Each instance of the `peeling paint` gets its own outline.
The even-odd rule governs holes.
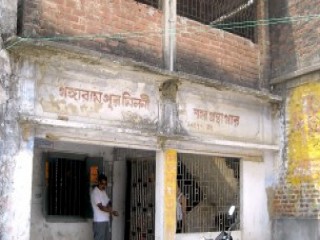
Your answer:
[[[32,131],[32,127],[28,124],[24,124],[26,125],[21,126],[22,130],[22,137],[24,141],[27,141],[30,137],[31,136],[33,135],[31,131]]]
[[[302,183],[316,183],[320,188],[320,110],[320,83],[309,83],[296,88],[292,92],[288,101],[289,134],[288,135],[288,168],[287,181],[295,185],[299,185]]]
[[[266,187],[266,190],[268,209],[269,216],[271,216],[271,218],[274,214],[274,209],[273,202],[275,194],[275,191],[273,187],[268,187],[267,189]]]
[[[166,151],[165,156],[165,177],[164,181],[165,187],[164,185],[165,191],[165,199],[164,203],[165,205],[164,212],[165,234],[165,238],[163,239],[174,239],[175,232],[176,226],[176,198],[177,176],[177,151],[172,149],[170,149]]]
[[[2,49],[2,39],[0,38],[0,85],[1,90],[0,127],[2,151],[0,157],[0,170],[1,174],[0,183],[0,237],[2,240],[17,239],[29,239],[30,227],[30,212],[31,182],[32,174],[31,170],[32,166],[33,140],[32,134],[33,130],[28,126],[20,126],[18,121],[19,111],[23,107],[20,101],[21,99],[18,93],[20,85],[17,79],[17,73],[11,64],[11,57],[6,50]],[[1,26],[1,12],[3,5],[0,3],[0,24]],[[12,5],[17,1],[11,1]],[[0,25],[0,35],[2,30]],[[20,200],[23,196],[23,201]]]
[[[83,76],[74,76],[75,79],[68,79],[68,74],[65,70],[61,70],[59,78],[49,71],[43,75],[47,76],[43,78],[36,84],[37,88],[36,90],[38,97],[38,101],[36,98],[36,114],[38,115],[59,118],[56,116],[63,116],[67,117],[69,121],[85,121],[89,118],[92,123],[97,123],[101,124],[101,121],[106,121],[111,122],[117,125],[131,125],[135,128],[134,124],[143,124],[145,129],[147,127],[155,129],[158,117],[158,104],[157,85],[153,83],[138,81],[138,82],[115,79],[106,79],[93,78],[83,79]],[[121,80],[121,85],[117,84]]]
[[[51,133],[47,133],[45,137],[46,137],[46,139],[53,141],[58,141],[59,139],[60,138],[55,135]]]

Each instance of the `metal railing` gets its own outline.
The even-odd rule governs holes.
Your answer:
[[[231,158],[214,157],[201,155],[183,154],[179,154],[178,163],[178,172],[177,179],[179,188],[186,200],[185,216],[182,229],[181,232],[211,232],[227,230],[231,224],[235,222],[239,216],[239,202],[240,188],[239,159]],[[228,210],[231,205],[235,205],[237,209],[233,219],[230,220],[227,215]]]
[[[191,19],[213,27],[221,29],[243,37],[249,39],[254,42],[256,41],[256,25],[255,23],[257,19],[257,0],[177,0],[177,15]],[[135,0],[138,2],[152,6],[159,9],[161,8],[161,0]]]

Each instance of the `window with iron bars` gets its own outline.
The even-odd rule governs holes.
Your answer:
[[[236,223],[234,230],[239,229],[240,224],[239,220],[240,214],[240,177],[239,170],[240,160],[236,158],[228,158],[199,155],[185,154],[178,154],[177,179],[177,233],[213,232],[227,230],[231,224]],[[228,208],[233,205],[237,208],[232,218],[228,217]]]
[[[98,157],[88,157],[83,155],[64,153],[43,153],[43,158],[45,165],[45,192],[46,196],[45,205],[45,215],[50,218],[59,221],[59,218],[63,217],[72,218],[92,218],[92,210],[90,200],[90,188],[96,184],[96,179],[92,179],[92,169],[97,170],[97,174],[102,171],[102,158]]]
[[[255,22],[257,19],[257,0],[177,0],[177,14],[213,27],[221,29],[251,40],[251,41],[256,42],[256,26]],[[161,8],[161,0],[135,0],[138,2],[152,6],[156,8]]]
[[[71,159],[65,158],[51,158],[48,162],[49,166],[48,167],[49,174],[48,175],[48,190],[47,213],[48,215],[69,216],[84,216],[85,204],[84,200],[85,192],[85,179],[84,175],[85,171],[85,162],[80,160]]]

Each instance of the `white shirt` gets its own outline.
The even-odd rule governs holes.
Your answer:
[[[100,208],[96,205],[100,203],[104,206],[106,206],[109,202],[110,200],[106,193],[105,189],[101,191],[98,187],[96,187],[92,190],[91,195],[91,202],[93,210],[93,221],[96,222],[108,222],[110,219],[110,214],[99,209]]]
[[[183,220],[183,214],[181,201],[182,199],[182,195],[184,194],[180,193],[177,198],[176,209],[176,217],[177,221],[179,221]]]

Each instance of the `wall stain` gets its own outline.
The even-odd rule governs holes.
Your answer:
[[[320,83],[309,83],[296,88],[291,93],[288,105],[289,128],[288,143],[288,163],[287,182],[297,186],[302,183],[313,183],[320,187],[320,106]]]

